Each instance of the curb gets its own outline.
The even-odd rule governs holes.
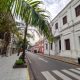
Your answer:
[[[29,74],[29,80],[36,80],[35,76],[32,70],[32,68],[29,61],[28,56],[27,58],[27,62]]]
[[[27,71],[26,77],[26,80],[30,80],[29,69],[28,67],[26,71]]]
[[[70,64],[75,65],[80,67],[80,65],[78,64],[73,63],[66,61],[65,61],[58,59],[47,56],[44,56],[52,59],[53,59],[64,62]]]
[[[64,62],[70,64],[75,65],[80,67],[80,64],[70,63],[72,62],[65,61],[55,58],[49,56],[38,54],[38,55],[42,56],[53,59]]]

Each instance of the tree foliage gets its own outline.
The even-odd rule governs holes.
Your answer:
[[[48,12],[46,11],[40,7],[40,4],[43,4],[43,2],[38,0],[0,0],[0,18],[1,16],[0,21],[0,31],[4,31],[5,33],[5,31],[9,32],[7,31],[14,33],[18,36],[19,36],[19,33],[16,31],[18,30],[15,25],[15,20],[14,22],[13,14],[14,14],[21,17],[21,18],[25,23],[26,25],[24,33],[24,41],[23,39],[24,44],[23,42],[24,47],[23,54],[25,51],[25,47],[27,32],[27,30],[29,26],[33,26],[37,28],[38,28],[39,32],[45,36],[49,41],[50,42],[54,41],[53,40],[53,37],[51,31],[50,25],[48,21],[49,18],[46,13]]]
[[[48,11],[46,11],[39,6],[41,4],[43,4],[42,1],[40,1],[34,0],[36,1],[32,0],[17,0],[16,2],[17,4],[15,8],[16,8],[15,11],[17,14],[21,16],[21,19],[25,21],[27,27],[28,25],[33,26],[37,28],[38,28],[38,29],[40,33],[44,34],[44,35],[49,41],[53,41],[53,37],[51,32],[50,25],[48,21],[49,16],[46,15],[48,14],[44,14]]]
[[[39,30],[39,32],[44,34],[44,36],[46,36],[46,37],[50,42],[53,38],[50,28],[50,25],[48,21],[48,15],[44,14],[48,12],[47,11],[43,9],[38,5],[43,4],[43,2],[38,0],[33,1],[35,0],[0,0],[0,13],[5,13],[5,15],[8,11],[11,15],[11,11],[12,11],[16,14],[21,16],[19,17],[23,18],[21,19],[24,20],[26,24],[37,27]],[[0,21],[1,23],[1,19]],[[14,23],[14,20],[13,21]]]

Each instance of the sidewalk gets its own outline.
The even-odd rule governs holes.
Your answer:
[[[78,60],[76,59],[67,57],[55,55],[50,55],[50,56],[47,54],[41,55],[43,54],[38,54],[49,58],[50,58],[61,61],[71,64],[75,65],[80,66],[80,64],[78,64]]]
[[[15,62],[18,58],[17,54],[14,54],[8,57],[1,57],[0,55],[0,80],[30,80],[29,77],[28,69],[26,68],[21,68],[13,69],[13,66]]]

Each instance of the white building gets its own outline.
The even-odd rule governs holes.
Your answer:
[[[52,31],[53,34],[55,38],[54,42],[50,44],[50,47],[48,42],[46,39],[44,42],[44,53],[47,54],[57,55],[62,56],[76,58],[80,57],[80,0],[71,0],[71,1],[58,15],[51,21]]]

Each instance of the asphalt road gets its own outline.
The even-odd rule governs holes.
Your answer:
[[[36,79],[37,80],[80,80],[80,67],[70,64],[59,61],[45,57],[31,53],[32,52],[28,52],[26,53],[28,57],[28,59],[29,61],[33,72]]]

